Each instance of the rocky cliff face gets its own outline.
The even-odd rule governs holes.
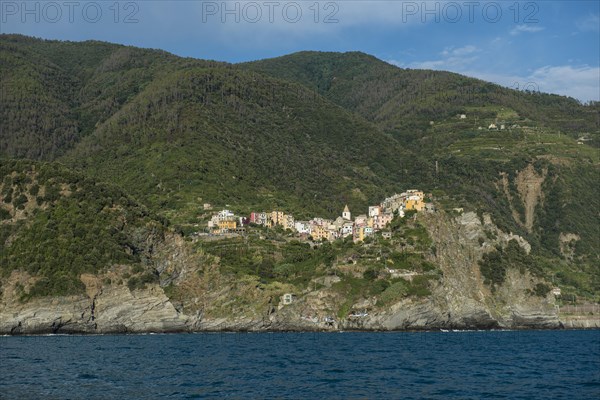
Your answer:
[[[436,251],[430,258],[441,270],[444,276],[431,287],[431,295],[424,297],[408,297],[385,307],[376,307],[377,298],[362,298],[352,309],[367,308],[368,313],[328,319],[322,318],[344,301],[331,288],[339,278],[332,276],[319,281],[318,289],[308,288],[289,305],[276,305],[274,300],[279,293],[287,290],[286,285],[264,288],[252,279],[234,281],[224,276],[188,249],[181,239],[173,236],[155,246],[152,264],[160,273],[160,282],[147,285],[143,288],[131,289],[118,278],[124,275],[125,267],[116,266],[102,275],[82,275],[81,279],[86,287],[86,293],[79,296],[35,299],[24,303],[19,300],[19,293],[36,279],[16,271],[4,282],[0,304],[0,334],[74,333],[130,333],[235,330],[252,331],[275,330],[326,330],[343,329],[388,330],[524,328],[575,328],[600,326],[594,316],[582,320],[575,317],[561,323],[551,295],[542,298],[530,294],[538,279],[515,269],[508,269],[505,283],[493,291],[484,282],[478,264],[484,253],[515,239],[526,252],[530,250],[529,244],[522,238],[499,230],[487,214],[480,218],[474,213],[466,213],[456,217],[439,214],[425,214],[421,217],[433,240]]]
[[[0,313],[0,332],[7,334],[64,333],[131,333],[154,332],[170,332],[187,330],[187,319],[178,313],[159,287],[154,286],[147,290],[130,292],[127,287],[113,288],[102,291],[92,298],[84,296],[47,299],[36,300],[23,305],[4,305],[4,309]]]

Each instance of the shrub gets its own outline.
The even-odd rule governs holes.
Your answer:
[[[384,292],[390,285],[389,281],[383,280],[377,280],[371,285],[370,290],[370,294],[373,295],[378,295]]]
[[[495,251],[485,254],[479,264],[481,273],[484,277],[484,283],[491,285],[500,285],[505,281],[506,272],[509,267],[516,268],[522,273],[529,271],[534,274],[539,274],[540,270],[534,258],[526,253],[519,245],[516,240],[511,240],[505,248],[497,247]]]
[[[37,184],[33,184],[35,185],[32,185],[29,191],[32,196],[37,196],[39,192],[39,185]]]
[[[28,200],[27,196],[23,194],[20,194],[18,197],[13,200],[13,206],[18,209],[23,209]]]
[[[157,283],[159,281],[159,277],[157,273],[147,272],[142,275],[138,277],[138,276],[131,277],[128,281],[127,285],[130,291],[138,289],[145,289],[147,284],[153,283]]]
[[[0,221],[8,219],[12,218],[11,217],[11,215],[9,211],[3,208],[0,208]]]
[[[543,283],[537,283],[533,291],[534,294],[539,297],[544,297],[550,292],[551,288],[547,285]]]

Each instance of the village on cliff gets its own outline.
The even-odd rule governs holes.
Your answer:
[[[391,232],[385,231],[386,226],[393,220],[395,216],[404,217],[406,211],[433,211],[433,204],[425,202],[424,193],[419,190],[408,190],[408,191],[388,197],[379,204],[368,207],[368,213],[359,215],[352,219],[352,214],[346,204],[341,216],[333,220],[316,217],[306,221],[296,220],[292,214],[287,214],[282,211],[260,212],[251,212],[249,216],[240,216],[227,209],[215,213],[207,223],[208,235],[219,235],[244,234],[248,225],[252,224],[269,228],[279,227],[296,233],[302,238],[317,241],[332,241],[342,238],[352,237],[354,242],[359,242],[381,230],[384,238],[391,236]],[[204,209],[208,211],[212,208],[210,204],[204,204]]]

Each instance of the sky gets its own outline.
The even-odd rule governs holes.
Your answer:
[[[43,38],[77,41],[93,39],[142,47],[162,49],[181,56],[232,62],[239,62],[280,56],[302,50],[335,51],[362,51],[402,68],[419,68],[451,71],[497,83],[519,90],[527,89],[570,96],[583,102],[600,100],[600,0],[551,1],[461,1],[346,0],[330,1],[302,0],[215,1],[199,0],[78,1],[72,0],[40,1],[0,0],[0,33],[16,33]]]

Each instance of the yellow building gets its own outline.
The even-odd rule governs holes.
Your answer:
[[[328,232],[326,228],[322,226],[316,225],[314,225],[312,231],[311,235],[313,238],[313,240],[323,240],[328,238]]]
[[[281,223],[284,229],[286,229],[295,230],[294,223],[295,225],[295,221],[293,215],[287,214],[286,213],[283,217],[282,221]]]
[[[272,211],[271,214],[271,219],[273,226],[278,225],[283,225],[284,221],[284,213],[280,211]]]
[[[358,226],[360,227],[356,227],[356,229],[354,233],[354,242],[364,241],[365,235],[365,227],[363,226]]]
[[[406,202],[405,210],[412,210],[421,211],[425,208],[425,204],[422,199],[418,199],[414,198],[416,199],[408,199]]]
[[[219,230],[223,233],[223,232],[234,231],[237,227],[237,221],[234,219],[227,219],[219,221],[218,222],[218,226]]]

